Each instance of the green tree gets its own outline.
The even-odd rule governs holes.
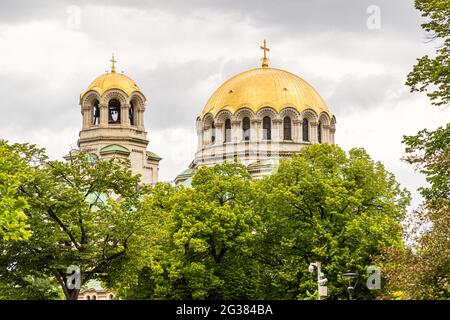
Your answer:
[[[386,171],[381,163],[372,161],[363,149],[353,149],[347,154],[336,145],[318,144],[303,148],[293,158],[282,161],[277,172],[263,180],[256,183],[255,188],[260,191],[260,202],[258,210],[262,213],[266,229],[260,260],[266,262],[265,272],[269,274],[268,278],[269,293],[265,298],[274,299],[310,299],[317,288],[316,276],[308,272],[309,262],[320,261],[328,281],[329,299],[346,298],[346,283],[340,275],[346,272],[358,272],[362,277],[363,284],[367,266],[373,264],[373,258],[381,252],[382,248],[390,246],[402,247],[400,222],[406,211],[406,206],[409,202],[409,192],[401,189],[394,176]],[[360,284],[356,292],[356,298],[371,298],[380,292],[371,293]]]
[[[429,185],[419,189],[425,200],[424,204],[416,210],[407,221],[405,234],[409,247],[400,250],[388,249],[383,258],[387,261],[386,269],[391,296],[396,292],[402,292],[405,298],[416,299],[450,299],[450,240],[448,236],[450,231],[450,123],[445,127],[441,127],[431,132],[423,130],[414,136],[404,136],[407,156],[403,159],[408,163],[414,165],[419,172],[425,175]]]
[[[30,177],[30,173],[26,164],[14,151],[14,147],[9,145],[6,141],[0,140],[0,236],[4,241],[13,240],[27,240],[31,234],[28,226],[26,222],[27,218],[23,211],[29,206],[26,199],[19,195],[19,186]]]
[[[415,8],[421,11],[422,15],[426,20],[422,25],[423,29],[428,32],[429,39],[438,42],[438,48],[434,57],[425,56],[421,57],[408,75],[406,84],[411,88],[411,91],[427,92],[432,104],[436,106],[449,105],[450,101],[450,61],[449,57],[450,53],[450,0],[415,0]]]
[[[21,183],[19,187],[19,196],[26,200],[28,206],[24,212],[33,235],[26,241],[18,241],[12,242],[0,241],[0,282],[5,285],[20,287],[22,282],[28,279],[53,279],[59,283],[67,299],[78,299],[79,288],[70,288],[67,282],[68,278],[67,268],[72,265],[79,266],[82,285],[91,279],[101,279],[108,273],[108,268],[126,258],[128,245],[135,233],[142,225],[137,210],[143,196],[147,192],[147,187],[138,187],[139,177],[132,175],[129,163],[118,159],[107,161],[95,160],[91,155],[80,152],[70,164],[57,161],[49,161],[43,151],[26,145],[18,145],[16,151],[32,170],[31,178]]]
[[[150,252],[140,261],[146,261],[148,265],[134,272],[138,281],[137,287],[132,286],[123,296],[130,298],[168,299],[222,299],[259,298],[258,265],[251,257],[253,246],[260,235],[261,219],[254,209],[250,177],[244,166],[237,164],[224,164],[209,168],[200,168],[193,179],[192,188],[172,187],[165,185],[157,185],[145,202],[143,213],[154,224],[144,231],[148,235],[153,235],[150,240],[144,240]]]

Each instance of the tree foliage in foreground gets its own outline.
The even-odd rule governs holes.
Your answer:
[[[316,276],[308,272],[308,263],[320,260],[328,281],[329,298],[334,299],[347,298],[346,283],[340,274],[347,272],[355,272],[361,275],[361,284],[357,288],[356,296],[360,298],[372,298],[380,292],[369,293],[365,286],[366,269],[383,248],[394,246],[402,247],[400,221],[406,212],[405,208],[409,201],[409,192],[401,189],[394,176],[386,171],[381,163],[372,161],[363,149],[352,149],[347,154],[336,145],[313,145],[303,149],[291,159],[281,163],[277,173],[257,183],[261,199],[260,211],[267,230],[262,252],[269,266],[268,272],[272,275],[270,298],[297,299],[306,299],[310,297],[309,293],[317,291]]]
[[[137,188],[139,176],[133,176],[128,163],[117,159],[109,161],[94,161],[86,154],[80,152],[72,163],[48,160],[43,151],[27,145],[15,145],[15,152],[27,165],[32,174],[18,185],[18,196],[27,203],[27,207],[23,209],[32,233],[26,241],[10,241],[0,240],[0,289],[11,288],[27,290],[40,279],[49,283],[58,282],[67,299],[76,299],[80,289],[69,287],[67,281],[69,275],[66,269],[72,265],[79,266],[81,273],[81,285],[94,278],[101,279],[111,265],[118,263],[124,258],[131,238],[141,226],[138,210],[141,195],[146,188]],[[43,291],[50,290],[50,285]]]
[[[261,235],[261,224],[260,217],[255,211],[250,177],[244,166],[237,164],[227,164],[213,167],[199,169],[193,180],[192,188],[174,187],[167,185],[159,184],[152,190],[152,194],[145,200],[143,215],[152,223],[145,231],[143,238],[150,236],[149,240],[145,239],[147,254],[138,262],[132,261],[130,266],[142,265],[141,269],[128,270],[127,274],[134,274],[139,284],[123,293],[128,298],[169,299],[255,299],[261,297],[259,291],[261,286],[258,275],[262,263],[251,257],[257,240]],[[116,279],[111,284],[124,288],[123,279]]]
[[[27,222],[27,218],[23,211],[29,206],[26,199],[18,193],[20,185],[30,177],[30,172],[25,161],[21,159],[20,155],[14,152],[14,147],[9,146],[6,141],[0,140],[0,237],[3,241],[14,240],[26,240],[31,234]]]
[[[427,55],[421,57],[408,75],[406,84],[410,87],[412,91],[427,92],[427,95],[430,99],[432,104],[436,106],[445,106],[450,104],[450,12],[450,0],[415,0],[415,7],[420,11],[425,19],[425,21],[422,25],[423,29],[428,32],[429,39],[434,41],[438,47],[435,56],[431,57]]]
[[[424,204],[414,212],[413,216],[408,220],[406,238],[411,246],[402,250],[388,250],[385,254],[385,260],[388,261],[387,268],[388,285],[393,296],[396,292],[400,293],[402,298],[413,299],[450,299],[450,159],[450,123],[445,127],[441,127],[434,131],[421,130],[417,135],[404,137],[407,155],[405,161],[415,166],[418,171],[425,175],[429,186],[420,189],[421,193],[425,200]]]
[[[251,181],[244,167],[237,164],[225,164],[199,170],[194,177],[192,188],[174,187],[159,185],[154,188],[143,206],[143,214],[150,224],[141,237],[146,249],[130,251],[130,259],[125,271],[117,269],[117,274],[128,274],[126,278],[113,277],[108,285],[117,289],[124,298],[168,299],[312,299],[317,287],[316,276],[308,272],[309,263],[317,260],[322,262],[329,284],[330,299],[346,298],[346,286],[339,274],[346,272],[358,272],[364,276],[366,268],[386,246],[402,246],[399,221],[404,216],[409,194],[400,188],[393,175],[388,173],[381,164],[374,162],[362,149],[353,149],[347,154],[337,146],[325,145],[313,145],[303,148],[295,157],[283,161],[276,173],[259,181]],[[368,298],[374,295],[363,290],[356,293],[361,298]]]

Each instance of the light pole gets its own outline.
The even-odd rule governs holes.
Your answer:
[[[347,291],[349,295],[349,300],[353,300],[353,294],[358,280],[359,274],[355,273],[346,273],[342,274],[342,276],[343,278],[348,280],[348,284]],[[353,285],[353,281],[355,280],[355,282]]]
[[[327,282],[327,278],[325,278],[324,274],[321,270],[321,262],[316,261],[318,262],[310,263],[308,269],[310,273],[314,272],[314,268],[317,268],[317,273],[318,293],[318,300],[320,300],[321,296],[327,296],[327,285],[326,287]]]

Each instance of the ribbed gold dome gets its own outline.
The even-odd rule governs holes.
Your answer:
[[[289,72],[274,68],[263,67],[246,71],[238,74],[228,80],[219,87],[209,99],[200,116],[202,119],[208,112],[214,116],[223,110],[229,110],[232,114],[241,108],[246,107],[257,113],[261,108],[268,106],[272,107],[278,112],[287,107],[292,107],[301,112],[307,109],[313,109],[318,115],[322,112],[327,112],[331,117],[331,114],[326,104],[317,91],[307,82],[301,78]]]
[[[136,91],[141,92],[140,89],[134,81],[126,75],[112,71],[108,73],[102,75],[97,78],[90,84],[85,93],[91,90],[95,90],[101,95],[108,90],[113,89],[119,89],[124,91],[128,95],[132,95],[130,94]]]

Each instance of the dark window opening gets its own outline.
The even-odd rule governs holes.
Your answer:
[[[231,120],[229,119],[228,118],[225,122],[225,138],[224,142],[231,142]]]
[[[250,140],[250,119],[247,117],[246,116],[243,120],[242,124],[243,132],[243,140],[248,141]]]
[[[322,143],[322,125],[320,121],[319,120],[318,127],[318,142],[321,143]]]
[[[283,136],[284,140],[292,140],[292,133],[291,118],[289,117],[285,117],[283,121]]]
[[[212,122],[211,127],[211,142],[214,143],[216,138],[216,131],[215,122]]]
[[[135,106],[133,102],[130,102],[129,115],[129,119],[130,125],[135,125]]]
[[[263,140],[271,140],[271,121],[270,117],[267,116],[263,118]]]
[[[306,119],[303,119],[303,141],[309,141],[309,123],[308,119],[304,118]]]
[[[120,123],[121,119],[120,118],[120,106],[121,108],[120,102],[116,99],[111,99],[108,104],[109,118],[109,123]]]
[[[98,125],[100,122],[100,112],[99,101],[97,100],[95,100],[93,104],[93,110],[92,108],[93,113],[92,124],[94,125]]]

